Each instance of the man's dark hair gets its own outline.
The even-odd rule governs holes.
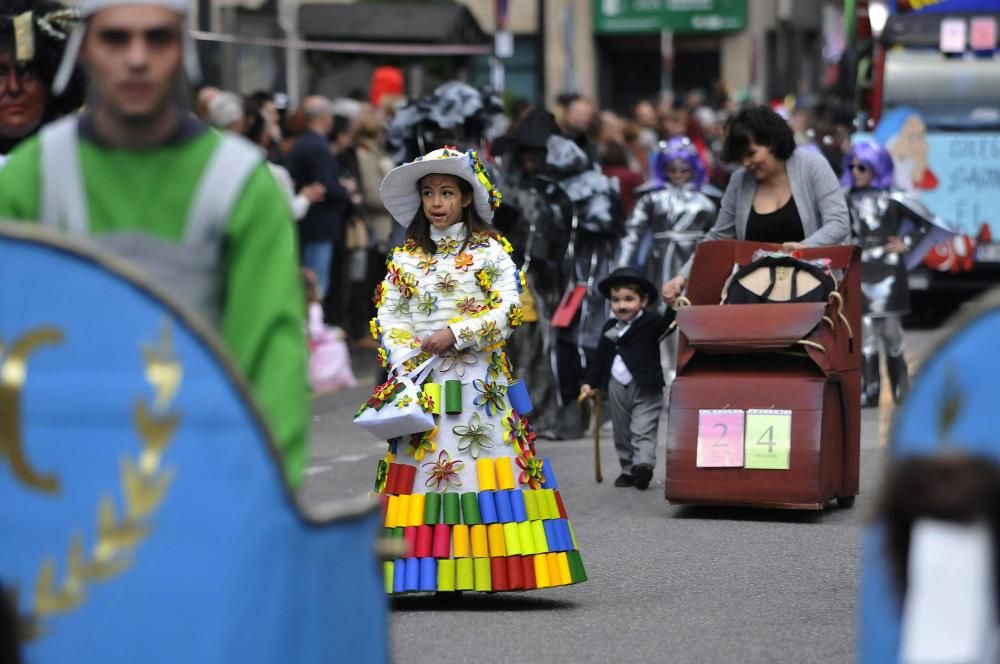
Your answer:
[[[766,105],[745,105],[725,123],[725,138],[723,148],[723,160],[736,164],[742,161],[748,150],[751,142],[768,148],[777,159],[784,161],[790,158],[795,148],[794,134],[786,121]]]
[[[648,298],[648,294],[644,287],[637,282],[625,281],[621,281],[619,282],[615,282],[608,288],[609,298],[613,291],[620,289],[630,290],[639,296],[640,300],[644,297]]]
[[[464,208],[462,222],[465,226],[466,238],[462,245],[462,251],[466,248],[469,239],[474,232],[493,232],[492,227],[479,217],[475,209],[474,195],[472,185],[462,177],[453,176],[458,182],[462,197],[468,194],[473,196],[473,202]],[[433,255],[437,249],[437,245],[430,235],[431,224],[424,213],[422,202],[406,232],[406,239],[415,241],[428,255]],[[416,184],[419,196],[420,184],[420,179]]]

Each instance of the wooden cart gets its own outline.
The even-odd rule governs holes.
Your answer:
[[[721,294],[734,265],[749,264],[756,249],[777,250],[775,245],[735,241],[717,241],[698,246],[687,295],[693,305],[678,311],[679,347],[676,374],[670,393],[665,496],[671,503],[737,505],[819,510],[834,498],[841,506],[851,506],[859,490],[861,318],[860,266],[857,248],[843,246],[808,249],[801,252],[804,259],[828,258],[839,277],[837,290],[826,303],[720,305]],[[783,461],[787,469],[752,468],[730,462],[727,467],[706,467],[699,457],[699,433],[702,447],[713,444],[705,424],[712,410],[734,411],[791,411],[789,445]],[[746,461],[769,441],[758,435],[747,418],[745,430]]]

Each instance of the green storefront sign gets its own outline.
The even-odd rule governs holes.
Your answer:
[[[650,33],[668,30],[678,33],[733,31],[745,29],[747,22],[747,0],[593,0],[595,30],[598,34],[621,33]]]

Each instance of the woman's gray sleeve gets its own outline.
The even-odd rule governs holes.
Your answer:
[[[802,242],[808,246],[826,246],[846,244],[849,242],[850,230],[849,214],[845,198],[839,182],[834,172],[827,161],[823,158],[810,161],[808,184],[812,190],[812,195],[816,203],[816,210],[819,215],[819,228]]]

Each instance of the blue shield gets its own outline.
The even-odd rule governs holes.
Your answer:
[[[126,267],[27,225],[0,225],[0,545],[0,582],[16,591],[18,609],[31,636],[24,646],[28,662],[376,662],[387,660],[385,600],[374,546],[382,525],[378,509],[369,501],[334,507],[322,518],[305,516],[285,484],[276,447],[241,377],[215,337]]]

